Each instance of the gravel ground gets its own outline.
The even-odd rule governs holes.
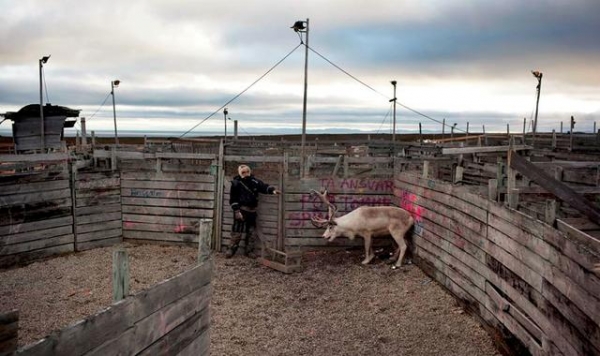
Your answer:
[[[453,298],[415,266],[410,265],[394,271],[379,259],[367,267],[360,265],[360,251],[307,252],[303,261],[304,271],[289,275],[262,266],[253,260],[240,256],[227,260],[220,254],[215,255],[214,293],[211,304],[211,355],[479,355],[499,355],[490,338],[474,319],[457,306]],[[112,252],[116,247],[98,249],[35,263],[25,267],[0,272],[0,311],[20,309],[19,346],[25,345],[43,337],[53,330],[65,327],[108,306],[112,302],[111,282]],[[130,256],[131,278],[131,292],[139,291],[190,268],[196,263],[196,248],[123,244]]]

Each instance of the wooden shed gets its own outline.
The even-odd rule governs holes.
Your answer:
[[[38,150],[42,149],[40,108],[40,104],[29,104],[20,109],[18,112],[7,112],[5,117],[13,122],[13,138],[16,152],[21,153]],[[43,135],[44,141],[43,149],[59,149],[63,146],[62,141],[65,127],[72,127],[77,120],[67,120],[79,116],[80,110],[72,109],[62,106],[47,104],[43,107],[44,125]]]

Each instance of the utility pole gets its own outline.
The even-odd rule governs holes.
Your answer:
[[[51,55],[45,56],[39,59],[39,75],[40,97],[40,125],[41,123],[40,132],[40,136],[41,142],[40,149],[42,153],[45,151],[45,127],[43,107],[43,87],[42,76],[43,64],[47,63]]]
[[[538,84],[536,88],[537,92],[535,115],[533,126],[533,135],[532,144],[533,148],[535,146],[535,142],[537,130],[538,116],[538,111],[539,103],[543,73],[538,71],[532,71],[533,76],[538,80]]]
[[[397,81],[392,79],[391,83],[393,86],[393,99],[390,100],[391,103],[393,100],[393,122],[392,141],[395,142],[396,140],[396,103],[397,99],[396,94],[396,89]]]

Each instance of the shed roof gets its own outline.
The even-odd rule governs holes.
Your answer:
[[[7,112],[4,117],[15,122],[25,118],[38,117],[40,114],[40,104],[30,104],[23,107],[17,112]],[[56,105],[46,104],[43,108],[44,116],[57,116],[74,117],[78,117],[81,110]]]

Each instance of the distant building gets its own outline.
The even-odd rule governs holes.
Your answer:
[[[16,153],[22,153],[40,150],[42,142],[41,137],[41,129],[40,104],[30,104],[22,108],[17,112],[6,112],[5,117],[13,122],[12,129]],[[74,127],[76,120],[67,120],[67,118],[75,118],[79,116],[80,110],[72,109],[61,106],[47,104],[43,107],[44,115],[44,150],[55,150],[60,149],[63,145],[64,127]]]

